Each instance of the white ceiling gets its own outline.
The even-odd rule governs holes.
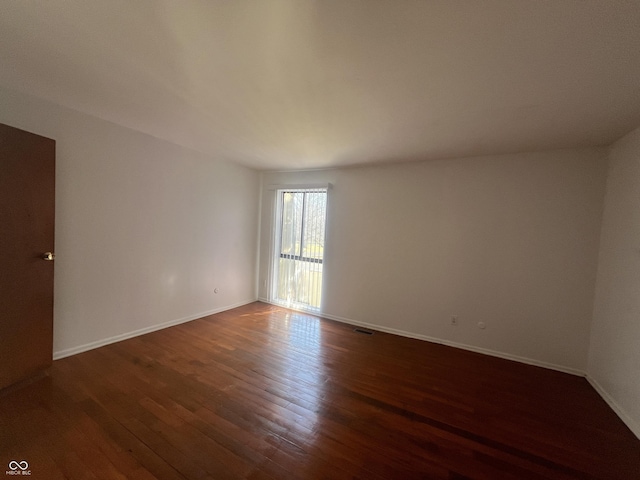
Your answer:
[[[212,155],[262,169],[294,169],[465,156],[609,144],[640,124],[640,2],[632,0],[467,0],[134,0],[2,0],[0,4],[0,84]]]

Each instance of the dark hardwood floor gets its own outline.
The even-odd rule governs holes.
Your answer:
[[[8,472],[8,462],[27,460],[32,479],[204,479],[415,479],[640,479],[640,443],[583,378],[434,344],[377,332],[371,336],[355,333],[351,326],[259,303],[254,304],[108,346],[54,362],[48,376],[0,397],[0,460]]]

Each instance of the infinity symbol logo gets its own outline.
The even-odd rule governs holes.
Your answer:
[[[29,465],[27,461],[24,460],[20,462],[14,461],[13,460],[9,462],[8,467],[12,470],[27,470]]]

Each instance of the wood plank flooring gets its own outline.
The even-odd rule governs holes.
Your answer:
[[[12,461],[28,461],[31,478],[38,479],[364,479],[640,479],[640,443],[583,378],[447,347],[378,332],[371,336],[353,332],[354,327],[261,303],[256,303],[57,361],[45,378],[0,396],[0,471]]]

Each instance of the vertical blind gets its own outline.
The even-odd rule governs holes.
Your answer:
[[[314,189],[294,189],[278,191],[279,218],[279,233],[276,252],[275,301],[290,307],[319,311],[321,302],[324,246],[325,238],[326,210],[327,188],[316,188]]]

